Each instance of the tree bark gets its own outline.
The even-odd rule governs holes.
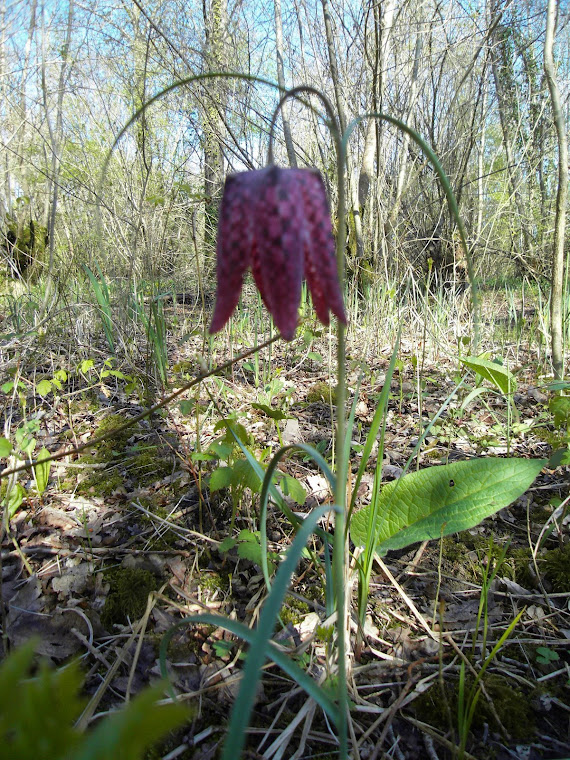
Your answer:
[[[339,121],[342,135],[346,131],[347,119],[345,106],[337,64],[337,58],[329,4],[328,0],[321,0],[323,11],[327,47],[331,77],[332,78]],[[363,256],[362,226],[358,200],[358,195],[352,175],[352,156],[347,146],[346,156],[348,185],[351,201],[349,205],[351,214],[348,223],[348,229],[353,228],[354,236],[354,253],[357,260]]]
[[[554,64],[553,45],[556,23],[556,0],[548,0],[546,32],[544,48],[544,69],[550,93],[551,103],[558,144],[558,180],[553,251],[551,305],[551,326],[552,360],[555,379],[563,379],[564,368],[563,321],[564,242],[565,236],[565,221],[568,185],[568,150],[566,129]]]
[[[275,29],[276,39],[277,73],[279,86],[283,89],[286,87],[285,82],[282,25],[281,0],[274,0]],[[283,126],[283,130],[288,160],[290,167],[297,168],[297,164],[289,119],[289,103],[285,103],[281,110],[281,115]]]
[[[208,82],[203,126],[204,138],[204,181],[205,203],[205,243],[213,245],[215,240],[217,226],[218,208],[223,180],[223,156],[220,138],[223,126],[219,111],[224,112],[225,97],[223,92],[224,84],[221,79],[213,79]],[[206,29],[206,56],[208,72],[223,71],[225,59],[225,39],[227,23],[227,0],[211,0],[208,11],[204,0],[204,18]]]

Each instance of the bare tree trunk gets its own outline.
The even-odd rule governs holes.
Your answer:
[[[275,29],[276,37],[276,46],[278,85],[285,90],[283,42],[281,5],[281,0],[274,0]],[[289,119],[289,104],[285,103],[281,110],[281,115],[285,142],[289,164],[292,168],[296,168],[297,164]]]
[[[408,149],[411,137],[406,132],[402,139],[402,145],[400,153],[401,157],[395,196],[387,222],[387,229],[391,235],[395,227],[397,217],[404,189],[406,178],[408,162]],[[409,126],[412,120],[417,94],[417,84],[419,68],[422,50],[422,37],[420,32],[416,38],[414,60],[409,93],[407,112],[404,120]]]
[[[52,157],[47,199],[48,204],[47,225],[49,240],[49,258],[46,275],[46,287],[41,316],[45,314],[52,291],[52,278],[55,247],[55,224],[57,213],[59,181],[59,174],[61,166],[61,148],[63,137],[63,104],[68,68],[74,65],[70,54],[71,36],[73,27],[74,1],[70,0],[68,8],[66,34],[65,41],[61,49],[61,65],[58,80],[55,126],[51,120],[46,77],[47,52],[45,48],[45,43],[47,31],[44,22],[42,32],[42,44],[44,48],[42,52],[42,89]]]
[[[137,159],[140,173],[139,180],[138,199],[135,195],[137,188],[133,187],[133,204],[137,213],[135,232],[132,243],[131,260],[128,279],[128,287],[131,287],[131,280],[138,254],[139,244],[139,236],[142,240],[142,270],[147,278],[152,279],[152,260],[144,211],[145,199],[152,170],[152,150],[149,146],[149,112],[144,110],[134,126],[137,149]],[[133,84],[134,106],[135,113],[140,111],[146,102],[147,72],[149,56],[149,34],[146,24],[146,20],[136,5],[129,13],[133,27],[133,65],[134,80]]]
[[[373,103],[375,112],[382,111],[384,82],[386,76],[388,55],[390,48],[396,2],[395,0],[387,0],[381,4],[376,4],[373,10],[376,52],[374,61],[373,82]],[[375,119],[369,121],[365,142],[364,152],[359,183],[359,201],[362,214],[366,203],[370,182],[374,172],[374,159],[376,159],[376,180],[382,170],[380,156],[380,142],[382,122]],[[384,218],[383,205],[379,201],[377,191],[374,198],[375,209],[370,216],[374,218],[373,249],[371,263],[377,268],[380,257],[380,249],[383,249],[383,259],[385,271],[387,272],[387,262],[386,237],[384,233]],[[374,189],[378,191],[378,181]]]
[[[223,114],[225,97],[223,93],[224,83],[219,79],[211,79],[208,84],[203,125],[204,139],[204,180],[205,202],[205,242],[213,246],[216,234],[219,201],[223,179],[223,156],[220,138],[222,131],[222,121],[220,108]],[[206,56],[208,71],[213,72],[223,70],[225,61],[225,40],[227,24],[227,0],[210,0],[209,10],[206,6],[206,0],[203,6],[207,45]]]
[[[568,178],[568,150],[566,128],[560,100],[560,95],[554,66],[553,51],[553,43],[556,24],[556,0],[548,0],[546,33],[544,48],[544,69],[550,93],[552,109],[558,142],[558,181],[553,252],[551,303],[551,325],[552,359],[555,379],[562,379],[564,372],[563,317],[564,241]]]
[[[520,189],[524,184],[520,177],[513,153],[508,113],[508,98],[515,98],[516,92],[506,92],[501,77],[501,63],[499,59],[499,50],[502,43],[499,33],[499,25],[493,25],[493,19],[499,12],[494,1],[491,6],[492,17],[490,21],[493,29],[490,47],[491,64],[497,98],[497,104],[507,165],[507,172],[512,196],[516,207],[525,250],[528,254],[534,250],[533,241],[528,229],[525,217],[525,211]],[[521,253],[520,249],[518,259]]]
[[[344,135],[347,125],[347,117],[337,63],[337,58],[329,4],[328,0],[321,0],[323,12],[330,71],[334,89],[337,109],[341,131]],[[354,231],[355,255],[357,260],[363,256],[362,226],[359,208],[357,188],[352,180],[352,160],[348,147],[346,155],[348,185],[351,198],[350,206],[352,222],[349,218],[349,233],[351,225]]]
[[[488,93],[488,81],[486,73],[483,85],[483,91],[481,109],[481,127],[477,158],[477,214],[475,234],[475,240],[478,244],[481,237],[483,226],[484,186],[484,159],[486,140],[486,116]]]

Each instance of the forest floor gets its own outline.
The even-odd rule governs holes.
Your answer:
[[[280,343],[193,388],[172,404],[117,435],[53,463],[42,494],[28,472],[20,473],[20,501],[2,545],[2,590],[4,634],[11,648],[39,636],[38,652],[58,665],[80,656],[93,722],[160,677],[159,646],[164,633],[187,616],[208,610],[254,626],[267,593],[259,559],[259,500],[256,482],[243,468],[241,480],[223,472],[243,457],[225,438],[223,419],[233,419],[245,427],[248,448],[264,461],[284,443],[303,442],[316,446],[327,459],[332,458],[332,427],[327,362],[335,347],[325,329],[307,346]],[[370,585],[364,645],[350,664],[351,744],[354,758],[456,758],[461,662],[464,666],[466,700],[488,655],[520,611],[521,620],[487,664],[464,757],[530,760],[570,757],[570,518],[564,504],[570,492],[569,466],[546,468],[522,498],[472,530],[389,554],[375,565]],[[30,361],[22,360],[3,378],[2,417],[5,436],[23,449],[30,437],[53,454],[106,435],[145,409],[136,369],[105,362],[110,350],[102,343],[86,351],[50,340]],[[544,379],[538,381],[536,352],[521,342],[514,348],[508,340],[501,346],[518,381],[510,412],[506,398],[491,392],[460,408],[475,380],[456,397],[427,437],[412,467],[424,467],[480,456],[548,457],[565,436],[555,426]],[[147,757],[152,758],[217,758],[238,684],[245,646],[220,627],[187,623],[172,636],[166,659],[169,677],[190,708],[191,721]],[[400,476],[423,429],[455,388],[461,370],[457,359],[404,335],[391,388],[382,468],[385,481]],[[245,756],[252,758],[336,758],[336,737],[319,708],[275,666],[268,664],[259,690]],[[327,678],[328,646],[322,568],[303,558],[273,636],[316,679]],[[358,394],[353,439],[353,473],[382,388],[393,346],[378,339],[365,342],[355,330],[349,340],[349,391]],[[283,460],[279,469],[300,483],[307,497],[288,501],[299,515],[331,500],[326,481],[308,457],[299,452]],[[200,372],[201,335],[170,348],[169,387],[175,390]],[[293,529],[282,513],[271,505],[268,519],[269,559],[276,563],[291,544]],[[359,490],[358,507],[368,503],[375,459]],[[505,554],[480,607],[485,576],[505,548]],[[219,340],[216,362],[228,360]],[[315,555],[323,555],[319,539],[312,538]],[[170,314],[188,313],[183,303]],[[233,356],[248,346],[232,345]],[[9,381],[19,381],[19,395]]]

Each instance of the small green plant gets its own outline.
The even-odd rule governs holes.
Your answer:
[[[41,428],[37,414],[27,418],[27,402],[25,393],[26,387],[22,381],[9,381],[1,386],[1,390],[5,393],[11,393],[18,396],[23,420],[14,432],[13,443],[5,437],[0,437],[0,458],[11,458],[13,466],[33,459],[37,444],[36,436]],[[6,511],[7,519],[12,518],[20,507],[27,495],[26,489],[18,482],[18,473],[7,479],[2,495],[1,507]],[[42,447],[35,456],[35,464],[31,467],[35,494],[41,498],[47,488],[51,466],[50,453],[46,448]],[[41,380],[36,386],[36,391],[42,395],[48,395],[54,386],[61,388],[61,382],[66,380],[67,376],[64,371],[60,371],[50,380]]]
[[[242,529],[236,537],[228,536],[219,544],[218,549],[220,553],[225,554],[235,547],[237,547],[237,553],[240,558],[247,559],[255,563],[261,567],[263,565],[259,531],[254,532],[247,529]],[[275,562],[280,556],[274,552],[266,552],[265,559],[270,573],[273,574],[276,566]]]
[[[88,266],[83,264],[83,269],[89,280],[95,296],[99,309],[105,335],[111,353],[115,353],[114,326],[111,305],[111,299],[109,289],[103,273],[98,263],[96,263],[96,267],[99,277],[99,279]]]
[[[536,648],[535,653],[536,662],[543,665],[550,665],[555,663],[559,661],[560,657],[556,651],[547,647],[541,646]]]
[[[570,395],[561,395],[570,389],[570,383],[564,382],[550,384],[549,389],[558,393],[550,399],[549,406],[549,410],[552,415],[553,423],[560,435],[559,447],[553,452],[549,463],[552,468],[570,464]]]
[[[152,367],[155,371],[159,382],[162,387],[167,386],[168,358],[166,336],[166,325],[164,313],[163,298],[158,296],[151,299],[147,309],[142,292],[138,291],[130,298],[133,312],[144,329],[147,341],[149,358],[152,362]]]
[[[205,452],[197,452],[191,456],[194,461],[218,461],[218,465],[211,473],[209,484],[212,493],[227,488],[230,493],[232,504],[232,516],[230,526],[230,534],[233,529],[238,508],[242,501],[244,491],[248,489],[253,493],[260,493],[264,471],[262,464],[269,454],[269,450],[265,450],[257,460],[250,451],[252,443],[244,426],[235,420],[228,418],[217,422],[214,428],[214,433],[224,429],[224,434],[211,444]],[[302,505],[306,498],[306,491],[296,479],[286,474],[277,472],[273,477],[273,484],[279,484],[285,494],[291,496],[297,503]],[[254,462],[261,469],[256,469]]]
[[[457,707],[457,718],[459,738],[459,745],[458,760],[464,760],[468,737],[482,690],[483,677],[486,671],[517,624],[524,612],[522,609],[503,633],[490,652],[485,658],[482,665],[468,684],[466,678],[466,659],[462,660],[460,665]],[[489,629],[488,608],[488,603],[491,586],[506,556],[508,545],[504,546],[497,560],[493,562],[493,543],[491,542],[486,562],[482,562],[482,573],[483,577],[477,619],[473,636],[471,659],[475,658],[477,639],[482,621],[482,639],[481,650],[484,656],[487,649],[487,638]]]
[[[138,760],[143,758],[146,749],[186,719],[187,713],[182,705],[174,704],[158,706],[157,701],[161,698],[164,686],[160,685],[144,691],[124,708],[100,721],[94,730],[84,735],[73,726],[83,711],[84,701],[79,694],[83,677],[76,663],[60,669],[52,669],[45,663],[40,664],[38,672],[31,676],[35,642],[31,641],[8,656],[0,667],[0,756],[12,760],[115,760]]]
[[[473,356],[459,357],[460,363],[474,372],[476,377],[475,386],[468,394],[461,405],[463,411],[474,399],[479,398],[485,405],[487,411],[495,420],[496,428],[499,433],[503,430],[503,426],[494,409],[487,404],[484,398],[486,394],[498,395],[504,397],[507,402],[506,436],[507,442],[507,454],[510,453],[511,438],[513,431],[513,423],[518,423],[519,419],[518,411],[514,403],[514,396],[517,386],[516,378],[502,363],[500,359],[491,361],[485,355],[477,357]],[[484,386],[482,381],[487,381],[492,387]]]

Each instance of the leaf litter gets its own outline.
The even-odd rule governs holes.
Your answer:
[[[217,548],[227,536],[232,507],[227,489],[210,493],[207,479],[216,463],[195,457],[219,437],[208,397],[201,388],[190,416],[175,405],[104,447],[53,464],[47,489],[39,498],[27,473],[21,476],[27,494],[2,543],[2,591],[5,633],[11,647],[38,635],[38,652],[59,665],[79,656],[84,666],[86,695],[95,694],[104,678],[112,674],[98,707],[109,710],[159,678],[158,647],[161,635],[187,615],[210,610],[255,625],[266,591],[255,553]],[[475,671],[517,613],[523,611],[519,624],[489,666],[489,677],[469,746],[473,757],[504,757],[555,758],[570,750],[568,714],[570,710],[570,584],[563,590],[547,564],[548,553],[568,543],[568,516],[555,510],[570,492],[567,466],[543,473],[522,498],[472,530],[421,546],[390,552],[375,569],[370,586],[364,648],[352,668],[353,725],[360,758],[374,757],[377,746],[402,758],[415,758],[437,748],[438,757],[449,757],[455,737],[440,713],[455,710],[461,657]],[[175,689],[197,707],[192,722],[163,747],[163,757],[214,757],[237,687],[245,647],[222,629],[193,624],[174,634],[168,653],[168,671]],[[282,383],[267,405],[286,412],[282,422],[253,407],[261,392],[249,370],[238,366],[215,385],[220,414],[237,415],[258,455],[283,443],[308,442],[330,458],[332,438],[330,398],[315,399],[310,390],[327,378],[318,362],[293,362],[287,348],[273,348],[272,361]],[[248,745],[272,758],[278,735],[291,733],[287,758],[301,741],[306,758],[322,750],[334,753],[336,741],[319,714],[277,668],[268,665],[258,697]],[[393,379],[382,466],[385,482],[400,477],[422,428],[438,410],[454,383],[453,368],[440,361],[423,369],[429,378],[421,389],[412,361]],[[77,380],[73,405],[62,395],[47,405],[34,398],[30,407],[42,412],[38,443],[54,452],[93,438],[104,419],[134,417],[141,409],[139,399],[110,384],[96,395]],[[301,563],[274,637],[318,679],[326,675],[328,634],[321,573],[308,558]],[[417,459],[419,467],[507,450],[506,437],[493,427],[506,406],[498,397],[486,405],[475,400],[467,412],[452,408],[426,439]],[[509,451],[523,457],[548,456],[551,446],[538,435],[548,399],[532,377],[519,378],[515,404],[527,426],[510,436]],[[352,442],[355,468],[389,359],[381,355],[356,362],[348,385],[358,392]],[[283,472],[301,481],[308,497],[293,509],[300,514],[331,499],[325,479],[301,454],[283,462]],[[480,609],[482,570],[507,540],[511,543],[504,562],[488,591],[485,611],[486,651]],[[269,547],[276,559],[286,551],[293,535],[289,523],[275,509],[268,520]],[[257,495],[246,490],[239,497],[235,530],[257,534]],[[512,726],[504,716],[515,709],[505,695],[509,689],[515,700],[532,706],[532,721]],[[5,430],[21,423],[17,402],[4,399]],[[367,472],[358,493],[358,506],[366,505],[373,473]],[[199,349],[189,341],[184,350]]]

